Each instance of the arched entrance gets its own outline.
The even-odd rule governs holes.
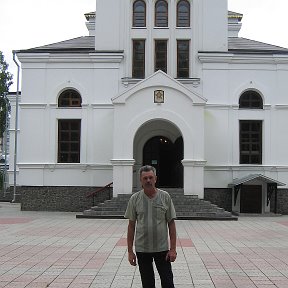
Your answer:
[[[154,136],[148,140],[145,144],[143,148],[143,165],[151,165],[155,167],[157,171],[157,187],[183,187],[183,167],[181,161],[183,158],[183,137],[178,137],[174,143],[168,138],[164,136]]]

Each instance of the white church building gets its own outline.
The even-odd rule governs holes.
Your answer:
[[[17,190],[21,193],[31,194],[21,197],[39,207],[49,198],[49,191],[65,187],[68,196],[85,187],[103,187],[113,181],[113,195],[128,194],[140,188],[138,170],[144,163],[156,166],[158,175],[158,187],[183,188],[185,195],[196,195],[220,205],[229,199],[230,211],[248,213],[264,213],[273,212],[272,203],[279,202],[278,212],[288,214],[286,187],[288,180],[288,69],[288,49],[239,37],[243,15],[228,10],[226,0],[97,0],[96,11],[85,14],[89,35],[40,47],[17,51],[17,58],[21,62],[22,72],[21,96],[18,109],[19,113],[17,163]],[[13,162],[15,129],[11,129],[9,180],[13,186]],[[15,99],[10,99],[12,103],[12,127],[16,110]],[[58,207],[67,205],[61,196],[56,199]]]

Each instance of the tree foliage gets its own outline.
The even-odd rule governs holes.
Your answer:
[[[7,99],[5,95],[9,91],[9,87],[13,84],[12,79],[13,78],[12,74],[8,72],[8,66],[9,66],[5,60],[3,54],[0,50],[0,137],[2,137],[4,130],[5,132],[6,122],[6,112],[7,108],[9,111],[9,103],[7,103]]]

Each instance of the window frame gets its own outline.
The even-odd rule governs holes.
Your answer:
[[[70,88],[61,92],[58,98],[58,107],[61,108],[77,108],[82,107],[82,98],[80,94],[77,90]]]
[[[263,120],[240,120],[239,123],[239,164],[248,164],[261,165],[263,161],[262,159],[263,143]],[[243,125],[249,125],[248,129],[244,129]],[[247,148],[243,149],[246,145]],[[258,150],[257,148],[258,145]]]
[[[179,28],[186,28],[191,26],[191,22],[190,24],[191,18],[191,11],[190,13],[191,7],[190,2],[187,0],[180,0],[177,2],[176,11],[176,27]],[[182,4],[184,4],[188,6],[188,14],[187,18],[189,19],[180,19],[181,13],[180,15],[180,11],[179,11],[181,7],[179,6]],[[180,24],[181,22],[185,22],[184,24]]]
[[[137,0],[133,2],[133,8],[132,23],[132,27],[139,28],[140,28],[146,27],[146,2],[142,0]],[[138,4],[139,4],[142,3],[144,8],[144,16],[141,12],[136,12],[136,8],[138,7],[134,7]],[[139,22],[143,22],[143,24],[138,25]],[[141,13],[141,17],[140,18],[140,13]]]
[[[189,78],[190,74],[190,40],[186,40],[182,39],[184,40],[177,40],[177,78],[181,79],[185,78]],[[186,58],[187,66],[185,66],[181,67],[181,62],[182,62],[180,58],[181,54],[189,58],[187,60]],[[180,49],[180,44],[181,44],[183,43],[187,44],[187,49],[184,51],[179,51]],[[185,75],[181,75],[182,73],[187,74]]]
[[[167,73],[167,69],[168,51],[168,40],[164,39],[155,39],[154,42],[154,70],[155,72],[159,70],[163,71],[163,72]],[[162,43],[165,43],[165,48],[162,50],[157,48],[157,45],[160,44],[160,47]],[[164,64],[161,68],[161,64],[158,62],[160,62],[163,61]],[[161,55],[164,55],[163,59],[161,59]],[[160,59],[162,60],[159,60]]]
[[[80,159],[81,137],[81,119],[58,119],[58,146],[57,163],[80,163]],[[64,129],[61,125],[66,123],[67,126],[68,124],[68,128]],[[72,126],[77,123],[77,129],[76,129]],[[67,149],[62,147],[66,145]],[[72,139],[75,137],[76,135],[76,139]],[[75,145],[77,146],[75,150]]]
[[[158,28],[160,27],[164,27],[164,28],[168,27],[169,20],[168,17],[169,11],[168,2],[165,0],[156,0],[154,8],[155,8],[154,15],[154,26]],[[157,6],[163,3],[163,4],[165,3],[164,8],[167,10],[163,12],[158,10],[160,9],[158,8],[162,8]]]
[[[145,77],[145,60],[146,62],[145,55],[145,47],[146,43],[145,39],[133,39],[132,42],[132,78],[140,79],[144,79]],[[139,51],[136,50],[136,43],[138,42],[143,45],[142,46],[143,49]],[[136,59],[139,57],[141,58],[141,54],[143,59]]]

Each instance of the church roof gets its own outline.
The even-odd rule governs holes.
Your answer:
[[[88,52],[86,53],[96,52],[94,47],[95,43],[95,36],[84,36],[47,45],[24,50],[16,51],[22,53],[79,53]],[[250,54],[288,54],[288,49],[281,47],[261,42],[240,37],[228,37],[228,53],[243,54],[243,53]],[[99,52],[124,52],[122,51],[96,51]],[[204,50],[200,52],[205,52]],[[214,53],[218,51],[213,51]]]

